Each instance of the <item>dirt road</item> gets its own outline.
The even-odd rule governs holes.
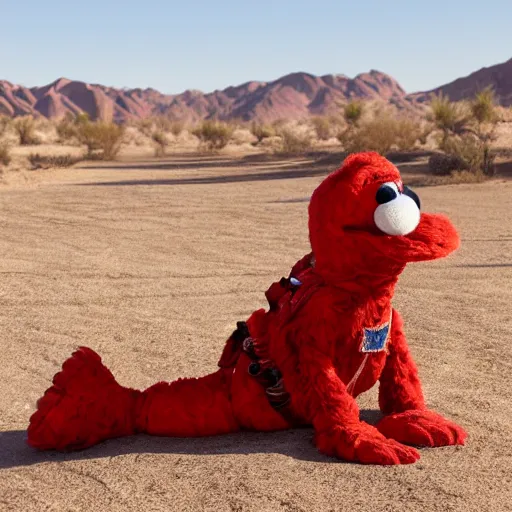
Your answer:
[[[107,442],[84,452],[71,454],[37,453],[25,445],[25,429],[36,402],[64,361],[79,344],[96,349],[122,384],[140,388],[182,376],[198,376],[214,370],[223,344],[236,322],[265,304],[263,293],[269,283],[287,273],[290,266],[307,251],[307,199],[323,176],[263,165],[246,169],[213,160],[197,162],[183,156],[158,164],[114,164],[98,168],[46,172],[28,184],[0,188],[0,511],[259,511],[512,511],[512,181],[418,189],[426,210],[447,212],[461,232],[462,248],[447,260],[410,266],[402,276],[394,304],[402,311],[411,348],[419,366],[429,406],[466,427],[470,438],[467,447],[423,450],[421,460],[413,466],[382,468],[340,463],[318,454],[311,442],[312,430],[306,429],[273,434],[244,433],[223,437],[191,440],[137,437]],[[358,400],[368,419],[377,408],[375,389]]]

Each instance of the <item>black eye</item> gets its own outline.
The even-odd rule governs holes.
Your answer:
[[[384,204],[390,202],[398,197],[398,192],[395,184],[389,184],[385,183],[378,190],[376,196],[376,200],[378,204]]]
[[[420,200],[417,194],[406,186],[405,185],[403,192],[403,194],[408,196],[412,199],[414,200],[420,210],[421,207],[420,202]]]

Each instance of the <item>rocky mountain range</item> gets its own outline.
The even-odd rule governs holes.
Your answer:
[[[254,81],[205,94],[199,91],[190,90],[174,95],[163,94],[153,89],[120,89],[61,78],[46,86],[29,88],[0,80],[0,114],[9,116],[38,115],[50,118],[60,118],[70,113],[87,112],[92,119],[110,119],[121,122],[157,115],[165,115],[171,118],[192,121],[203,119],[238,120],[268,122],[280,119],[299,119],[314,115],[325,115],[339,111],[339,105],[352,99],[372,100],[393,105],[400,109],[413,109],[429,100],[431,92],[447,94],[453,100],[465,99],[488,85],[493,87],[501,104],[512,105],[512,59],[504,63],[483,69],[434,90],[408,95],[395,79],[384,73],[374,70],[350,78],[344,75],[332,75],[316,76],[301,72],[290,74],[271,82],[260,82]]]

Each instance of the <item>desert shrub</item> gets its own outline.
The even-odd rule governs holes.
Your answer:
[[[32,153],[27,157],[33,169],[37,169],[58,168],[65,168],[70,167],[81,161],[85,159],[82,157],[78,157],[67,154],[68,155],[42,155],[38,153]]]
[[[460,136],[467,132],[471,119],[471,115],[465,103],[450,102],[449,98],[441,94],[432,97],[431,104],[431,112],[426,119],[433,122],[436,128],[442,132],[442,138],[440,144],[441,146],[451,136],[457,135]]]
[[[165,151],[167,146],[168,146],[169,142],[164,133],[160,131],[156,131],[151,134],[151,138],[155,145],[155,156],[160,157],[165,155]]]
[[[305,154],[313,148],[313,141],[311,136],[309,133],[305,132],[300,133],[289,128],[282,128],[278,133],[281,142],[274,152],[277,154],[289,156]]]
[[[56,130],[59,142],[64,143],[76,139],[77,135],[77,126],[74,116],[70,115],[66,115],[64,118],[57,122],[56,126]]]
[[[328,117],[319,116],[311,118],[311,122],[315,131],[316,135],[318,139],[323,141],[328,140],[332,137],[333,133],[333,120]]]
[[[352,100],[344,106],[343,111],[343,116],[346,123],[350,126],[357,126],[361,120],[364,112],[364,105],[361,101],[357,100]]]
[[[412,119],[394,117],[389,114],[382,114],[374,118],[348,128],[338,134],[338,139],[342,144],[344,149],[349,152],[370,151],[375,151],[383,155],[387,154],[393,149],[400,151],[408,151],[413,149],[417,143],[424,135],[425,129],[420,122]]]
[[[123,126],[112,123],[100,121],[92,122],[88,120],[77,122],[77,136],[79,141],[87,147],[87,157],[94,157],[104,160],[112,160],[116,158],[121,148],[125,131]],[[102,152],[98,154],[93,153],[98,150]]]
[[[449,175],[456,171],[460,171],[464,170],[481,173],[489,176],[494,174],[494,161],[496,156],[494,152],[485,150],[484,143],[472,134],[469,133],[460,137],[452,137],[446,140],[443,147],[444,154],[434,155],[429,159],[429,168],[433,174],[440,175]]]
[[[260,144],[264,139],[269,138],[275,135],[275,131],[274,127],[267,125],[253,122],[250,128],[251,134],[256,137],[257,141],[256,144]]]
[[[139,131],[143,134],[148,137],[151,137],[153,130],[154,125],[153,120],[152,118],[144,118],[144,119],[137,120],[136,125]]]
[[[36,120],[31,116],[23,116],[21,117],[15,118],[12,125],[16,134],[18,135],[19,139],[19,143],[22,145],[33,145],[41,143],[35,134],[36,124]]]
[[[461,104],[450,102],[448,98],[441,96],[433,98],[431,106],[432,112],[430,117],[441,134],[439,141],[439,148],[448,156],[454,157],[453,161],[457,160],[463,163],[462,169],[480,173],[489,176],[494,175],[495,171],[494,161],[497,155],[492,150],[491,145],[496,136],[496,127],[499,120],[494,93],[489,87],[480,92],[467,104]],[[445,160],[450,163],[450,158]],[[435,168],[431,172],[437,172]]]
[[[12,120],[11,118],[6,116],[0,115],[0,137],[4,136],[12,125]]]
[[[192,130],[192,134],[197,137],[207,150],[212,151],[216,151],[225,147],[232,138],[235,128],[234,126],[223,122],[208,120],[200,123],[201,124]]]
[[[171,132],[174,137],[178,137],[181,134],[184,129],[185,125],[183,121],[174,120],[173,122],[172,120],[169,128],[170,134]]]
[[[0,164],[4,166],[8,166],[11,161],[10,150],[8,144],[4,142],[0,142]]]
[[[470,103],[470,107],[471,113],[476,122],[480,125],[487,123],[492,124],[496,123],[499,119],[496,106],[496,101],[494,92],[492,88],[488,87],[476,94],[474,98]]]
[[[455,155],[445,154],[441,153],[437,153],[430,156],[428,163],[429,170],[433,175],[440,176],[447,176],[451,175],[453,171],[466,169],[466,163],[459,157]]]

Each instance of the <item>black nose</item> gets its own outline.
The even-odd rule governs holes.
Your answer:
[[[414,201],[417,205],[419,209],[421,208],[420,201],[420,200],[417,194],[409,188],[406,186],[404,186],[404,188],[403,193],[413,199]]]
[[[378,204],[384,204],[389,202],[395,199],[398,195],[396,190],[389,185],[385,184],[378,189],[376,196],[376,200]]]

